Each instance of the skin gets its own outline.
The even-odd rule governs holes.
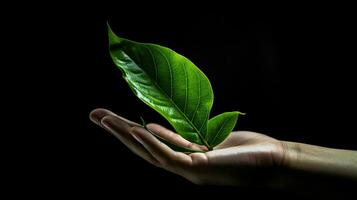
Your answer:
[[[190,142],[173,132],[160,125],[151,123],[146,126],[149,130],[170,142],[183,147],[206,151],[202,153],[193,153],[189,154],[173,151],[149,132],[136,123],[119,116],[108,110],[102,109],[96,109],[89,114],[92,121],[115,136],[137,155],[154,165],[181,176],[196,184],[205,185],[226,185],[230,186],[255,185],[278,187],[292,187],[299,185],[308,188],[312,185],[323,189],[327,186],[338,187],[343,183],[355,185],[357,181],[357,151],[327,148],[313,145],[283,141],[258,133],[246,131],[232,132],[227,139],[211,151],[207,151],[207,148]]]

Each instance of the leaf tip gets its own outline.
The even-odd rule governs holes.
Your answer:
[[[240,115],[245,115],[247,114],[239,111],[234,111]]]
[[[121,43],[123,40],[123,39],[117,36],[112,29],[109,23],[109,21],[107,21],[107,27],[108,31],[109,43],[110,46]]]

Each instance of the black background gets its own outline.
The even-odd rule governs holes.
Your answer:
[[[354,69],[356,65],[355,60],[356,32],[351,11],[332,6],[328,8],[304,6],[303,7],[276,5],[274,9],[262,6],[259,10],[254,7],[246,7],[242,5],[215,5],[211,8],[171,5],[171,9],[164,9],[118,3],[114,5],[46,5],[45,9],[32,10],[8,15],[4,38],[11,65],[7,67],[15,76],[11,81],[4,84],[11,100],[3,106],[11,109],[8,126],[11,130],[8,135],[15,139],[6,152],[10,162],[9,181],[7,185],[35,194],[68,195],[73,193],[77,195],[114,195],[117,199],[125,195],[167,198],[160,191],[167,191],[175,196],[209,198],[221,193],[245,196],[286,195],[286,191],[261,188],[242,188],[198,187],[179,177],[149,165],[124,147],[121,143],[89,121],[88,114],[93,108],[104,107],[137,122],[142,115],[147,121],[168,125],[161,117],[138,100],[132,93],[109,57],[107,41],[106,22],[110,23],[114,31],[123,37],[142,42],[156,43],[171,48],[193,61],[210,79],[215,95],[212,116],[225,111],[239,110],[248,114],[239,119],[236,129],[260,132],[279,139],[320,145],[338,148],[357,149],[354,124],[356,82]]]

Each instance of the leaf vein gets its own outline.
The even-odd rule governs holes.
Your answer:
[[[180,114],[197,133],[199,137],[203,144],[207,145],[207,141],[204,138],[201,132],[197,128],[193,121],[189,119],[187,115],[183,112],[173,100],[171,96],[166,93],[158,84],[157,82],[152,81],[151,77],[148,74],[144,69],[140,68],[143,72],[147,76],[149,80],[151,80],[161,93],[167,98],[170,103]],[[200,101],[201,85],[201,79],[199,82],[199,99],[196,109],[197,110],[200,103],[199,101]],[[154,48],[161,54],[163,54],[158,48]],[[133,86],[136,90],[140,91],[140,89],[136,87],[133,84]],[[133,63],[137,64],[130,58]],[[149,102],[146,103],[150,106],[151,106]],[[165,59],[167,58],[164,55]],[[171,68],[171,65],[170,66]],[[172,79],[171,80],[172,82]]]
[[[220,133],[223,129],[223,128],[227,122],[228,120],[228,118],[226,118],[222,124],[222,125],[215,136],[212,140],[210,140],[212,144],[214,142],[216,138],[220,135]]]

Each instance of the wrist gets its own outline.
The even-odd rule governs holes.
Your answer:
[[[299,156],[301,153],[301,148],[299,144],[300,143],[285,141],[281,141],[282,147],[282,154],[281,165],[283,168],[287,168],[289,169],[293,168],[294,162],[295,164],[298,160],[300,156]]]

